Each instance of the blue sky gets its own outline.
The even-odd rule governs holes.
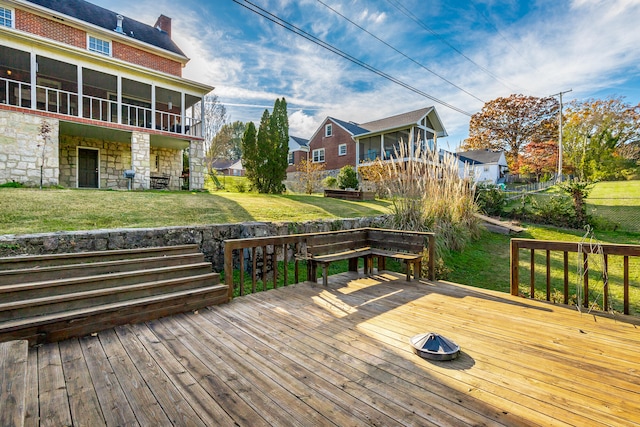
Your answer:
[[[563,100],[624,96],[629,103],[639,104],[640,95],[640,0],[544,0],[538,1],[482,0],[456,1],[440,0],[250,0],[255,4],[366,64],[416,89],[465,112],[474,113],[482,108],[483,102],[514,93],[536,96],[546,96],[572,89]],[[196,1],[184,0],[177,3],[171,0],[89,0],[96,4],[151,25],[161,13],[172,18],[173,38],[191,60],[183,72],[184,77],[216,86],[215,92],[227,109],[230,121],[258,122],[265,108],[271,109],[276,98],[284,96],[287,100],[291,135],[309,138],[327,115],[348,121],[365,122],[434,104],[450,136],[439,140],[440,147],[454,150],[468,135],[469,116],[396,84],[280,27],[231,0]]]

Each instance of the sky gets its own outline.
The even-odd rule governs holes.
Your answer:
[[[438,140],[439,148],[455,150],[468,135],[470,115],[480,111],[486,101],[515,94],[543,97],[569,91],[563,95],[563,105],[575,100],[623,96],[630,105],[640,102],[640,0],[548,0],[528,1],[506,0],[255,0],[213,0],[207,1],[185,0],[88,0],[93,3],[152,26],[160,14],[172,17],[172,38],[190,59],[182,77],[215,86],[214,92],[227,109],[228,121],[259,122],[265,108],[271,111],[276,98],[286,97],[291,135],[309,139],[327,116],[362,123],[430,106],[435,108],[449,136]],[[290,31],[250,10],[257,7],[307,33],[316,43]],[[334,52],[339,50],[353,62]]]

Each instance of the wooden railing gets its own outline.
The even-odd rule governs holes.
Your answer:
[[[354,230],[337,231],[286,235],[254,238],[224,240],[224,281],[228,288],[228,299],[232,300],[235,288],[233,270],[239,271],[239,289],[240,295],[245,295],[245,250],[247,261],[250,265],[251,283],[251,293],[266,290],[270,272],[274,289],[278,286],[278,262],[283,261],[283,286],[300,282],[299,262],[305,257],[303,251],[306,247],[307,238],[320,235],[349,232]],[[427,247],[428,257],[429,280],[435,280],[435,235],[431,233],[423,233],[428,240]],[[290,263],[293,263],[293,278],[290,278],[288,272]],[[258,289],[258,272],[261,273],[262,289]],[[262,260],[262,265],[258,269],[258,259]],[[257,252],[260,247],[260,254]]]
[[[603,280],[603,309],[607,309],[609,305],[609,256],[622,256],[623,313],[629,314],[630,297],[629,292],[630,287],[629,278],[629,257],[640,257],[640,245],[601,244],[597,245],[581,244],[577,242],[567,242],[524,239],[511,239],[511,276],[510,283],[512,295],[519,295],[519,275],[520,249],[530,249],[530,275],[529,279],[530,297],[535,298],[535,250],[544,251],[546,263],[546,300],[551,301],[551,252],[562,252],[563,278],[563,304],[569,304],[569,253],[582,253],[582,264],[583,307],[589,307],[589,258],[597,255],[602,257],[601,273]]]

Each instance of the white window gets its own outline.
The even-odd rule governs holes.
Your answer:
[[[289,152],[288,155],[288,163],[289,165],[293,165],[294,163],[294,152]]]
[[[13,14],[13,10],[8,8],[2,7],[0,7],[0,25],[7,27],[13,28],[14,26]]]
[[[329,124],[325,125],[325,137],[328,137],[332,136],[332,124]]]
[[[89,35],[88,38],[88,50],[106,55],[111,57],[111,45],[110,41],[105,40],[97,38],[93,36]]]
[[[484,172],[489,172],[489,167],[488,166],[484,166]]]
[[[345,144],[340,144],[338,147],[338,154],[339,156],[343,156],[347,154],[347,145]]]
[[[326,149],[323,148],[319,149],[313,150],[313,162],[315,163],[320,162],[324,162],[325,160],[325,150]]]

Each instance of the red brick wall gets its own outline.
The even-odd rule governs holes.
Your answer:
[[[330,170],[339,169],[346,165],[351,165],[355,167],[356,163],[356,148],[355,143],[348,132],[335,123],[326,120],[321,126],[314,138],[310,142],[310,159],[313,160],[313,150],[321,148],[325,148],[325,170]],[[345,143],[347,147],[347,154],[342,156],[338,155],[338,146]],[[333,134],[329,137],[325,137],[325,124],[332,123],[332,130]]]
[[[19,9],[15,9],[16,23],[16,29],[80,48],[87,49],[87,33],[84,31],[47,18],[41,17]],[[181,77],[182,75],[182,66],[180,62],[165,58],[161,56],[112,40],[112,55],[116,58],[151,69]]]
[[[302,160],[307,158],[307,152],[301,151],[297,151],[295,152],[294,153],[294,163],[293,165],[289,165],[287,169],[287,173],[296,172],[297,172],[297,167],[300,163]],[[311,161],[311,156],[309,152],[309,157]]]
[[[19,9],[15,10],[16,21],[15,25],[17,29],[74,46],[81,48],[86,48],[86,32],[55,21],[38,16]]]
[[[112,47],[113,57],[148,68],[174,75],[180,77],[182,76],[182,66],[180,62],[174,61],[137,48],[114,41],[113,40]]]

